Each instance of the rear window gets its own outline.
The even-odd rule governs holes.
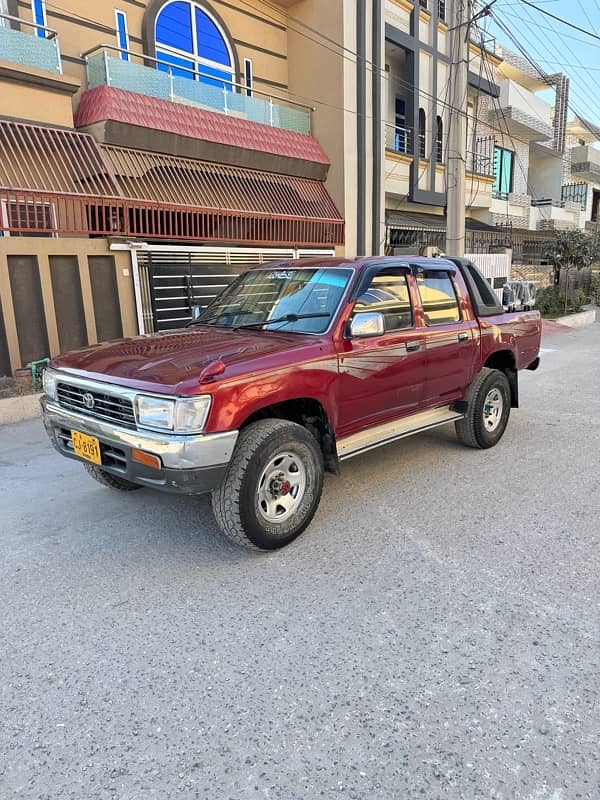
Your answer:
[[[455,323],[461,320],[457,295],[449,273],[437,271],[421,271],[417,276],[417,284],[424,312],[425,321],[427,325],[438,325]]]

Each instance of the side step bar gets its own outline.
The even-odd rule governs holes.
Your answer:
[[[338,440],[337,445],[338,456],[340,461],[346,460],[360,454],[395,441],[463,418],[464,415],[447,406],[422,412],[354,434],[345,438]]]

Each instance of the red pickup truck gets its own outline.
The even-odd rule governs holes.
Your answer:
[[[126,491],[146,487],[188,494],[211,493],[215,516],[226,536],[242,545],[267,550],[286,546],[308,526],[320,501],[325,470],[338,474],[341,461],[418,432],[454,421],[458,438],[469,447],[490,448],[503,436],[511,409],[518,406],[518,370],[538,367],[541,325],[538,312],[506,313],[487,281],[472,263],[461,259],[378,257],[353,260],[343,258],[288,262],[257,267],[241,275],[205,309],[196,309],[191,323],[183,330],[107,343],[55,358],[44,375],[43,420],[52,441],[61,454],[81,461],[91,476],[104,485]]]

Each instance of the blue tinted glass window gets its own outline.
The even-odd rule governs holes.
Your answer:
[[[226,88],[229,92],[232,88],[231,84],[232,78],[231,73],[221,71],[203,64],[199,64],[198,69],[200,73],[199,80],[204,83],[222,88]]]
[[[129,40],[127,30],[127,22],[125,13],[120,11],[116,11],[117,36],[118,46],[123,50],[129,50]],[[128,53],[121,53],[120,58],[125,61],[129,61],[129,57]]]
[[[46,15],[45,11],[44,0],[33,0],[32,6],[33,10],[34,21],[37,25],[46,26]],[[46,38],[46,32],[40,29],[36,29],[36,35],[41,38]]]
[[[213,19],[195,3],[179,0],[166,4],[159,13],[156,23],[156,34],[157,56],[175,65],[189,65],[188,55],[193,62],[197,80],[211,85],[223,87],[225,81],[232,81],[233,64],[228,43]],[[185,77],[192,78],[193,74],[181,72]],[[160,69],[167,69],[163,64]]]
[[[158,63],[157,68],[161,71],[167,71],[171,68],[174,75],[190,78],[193,78],[192,70],[194,70],[195,64],[192,60],[189,60],[164,51],[157,51],[156,57],[162,62],[167,62],[165,63]],[[177,69],[177,67],[182,67],[186,69]]]
[[[226,65],[230,66],[230,59],[226,44],[222,35],[213,21],[209,18],[207,14],[196,7],[196,24],[198,51],[198,55],[202,58]]]
[[[191,53],[194,51],[193,44],[191,8],[188,2],[174,2],[165,6],[158,16],[156,24],[156,44],[161,44]]]

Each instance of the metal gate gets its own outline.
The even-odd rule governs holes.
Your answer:
[[[132,249],[131,254],[140,333],[149,333],[182,328],[191,320],[193,305],[205,307],[239,274],[253,265],[292,259],[334,255],[332,250],[258,249],[252,248],[185,248],[170,246],[158,246],[145,249]]]

